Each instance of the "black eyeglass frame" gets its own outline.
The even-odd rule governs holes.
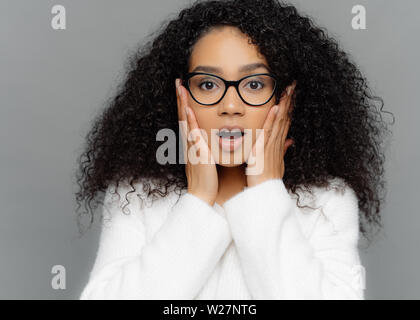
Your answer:
[[[238,80],[234,81],[230,81],[226,80],[219,76],[210,73],[196,72],[186,73],[186,76],[181,79],[181,83],[186,87],[194,101],[202,105],[209,106],[215,105],[219,103],[224,97],[227,91],[230,86],[234,86],[239,96],[244,103],[251,106],[260,106],[265,104],[272,99],[276,91],[278,79],[276,75],[272,73],[259,73],[246,76]],[[215,77],[223,81],[225,86],[225,90],[223,94],[219,100],[214,103],[210,104],[205,104],[200,102],[195,98],[190,89],[188,80],[195,75],[207,75]],[[239,89],[239,83],[245,79],[259,75],[267,75],[273,78],[275,82],[272,94],[264,103],[258,104],[251,104],[246,101],[241,95]]]

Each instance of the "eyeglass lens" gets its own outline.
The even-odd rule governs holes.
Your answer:
[[[240,95],[247,103],[255,105],[266,103],[273,93],[275,86],[275,82],[274,78],[268,75],[256,75],[254,76],[245,78],[240,82],[238,87]],[[225,86],[222,80],[214,76],[197,74],[193,76],[189,79],[189,86],[192,94],[197,101],[204,104],[212,104],[217,102],[223,95],[225,91]]]

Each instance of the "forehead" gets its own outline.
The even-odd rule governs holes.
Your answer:
[[[258,47],[250,42],[250,38],[235,27],[224,26],[222,27],[214,28],[200,38],[193,47],[189,64],[189,72],[200,66],[209,66],[217,68],[220,72],[214,71],[223,75],[231,74],[232,75],[242,74],[251,71],[243,66],[251,64],[258,67],[253,70],[269,71],[263,67],[268,65],[265,57],[258,52]]]

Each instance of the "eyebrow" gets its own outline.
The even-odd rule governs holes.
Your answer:
[[[210,66],[197,66],[190,72],[197,72],[199,71],[211,73],[222,74],[223,72],[221,68]],[[239,68],[239,72],[249,72],[259,68],[264,68],[270,71],[270,69],[263,63],[251,63],[253,64],[244,65]]]

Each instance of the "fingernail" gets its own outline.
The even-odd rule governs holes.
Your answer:
[[[190,115],[190,112],[188,107],[186,107],[186,114],[189,115]]]
[[[177,86],[179,96],[182,97],[182,91],[180,86],[179,85],[178,83],[178,88]]]
[[[278,114],[279,110],[279,106],[277,105],[273,108],[275,108],[274,112],[276,113],[274,114]]]
[[[291,88],[289,86],[287,89],[287,95],[290,95]]]

